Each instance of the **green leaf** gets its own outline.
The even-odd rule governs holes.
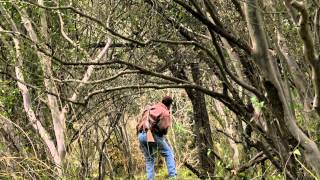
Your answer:
[[[296,149],[293,151],[293,155],[294,154],[298,156],[301,156],[301,154],[299,150],[300,149]]]
[[[213,150],[209,148],[207,152],[207,156],[211,156],[210,155],[212,151]]]
[[[264,101],[259,102],[259,101],[256,96],[254,96],[250,98],[250,100],[254,107],[258,108],[260,110],[265,106]]]

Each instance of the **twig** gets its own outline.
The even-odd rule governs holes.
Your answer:
[[[234,174],[238,174],[236,173],[242,172],[251,167],[255,165],[256,164],[260,163],[268,159],[266,155],[263,154],[263,152],[261,152],[259,153],[250,160],[245,164],[234,170],[232,170]]]
[[[86,105],[82,102],[76,101],[73,101],[65,97],[61,97],[61,96],[57,94],[46,90],[42,90],[41,88],[27,83],[15,77],[8,73],[0,71],[0,74],[2,74],[6,75],[10,78],[28,87],[33,89],[42,91],[48,94],[61,98],[61,99],[66,101],[69,102],[79,105]]]
[[[37,154],[33,143],[27,133],[17,124],[12,121],[1,114],[0,115],[1,119],[3,119],[17,127],[26,137],[30,143],[35,156],[37,159]]]
[[[186,167],[194,174],[199,178],[201,179],[205,179],[204,178],[198,170],[193,167],[193,166],[186,162],[185,162],[182,164]]]
[[[239,143],[237,144],[242,143],[244,142],[237,140],[233,137],[227,133],[220,129],[217,129],[216,127],[216,131],[221,133],[236,143]]]

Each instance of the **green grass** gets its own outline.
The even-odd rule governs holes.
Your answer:
[[[191,180],[198,179],[191,171],[184,167],[177,169],[177,174],[178,174],[176,179],[179,180]],[[158,180],[166,180],[168,179],[168,175],[166,167],[162,167],[161,169],[156,169],[155,179]],[[138,174],[133,178],[136,180],[142,180],[146,179],[146,172],[142,172]],[[119,177],[118,177],[114,179],[121,180],[127,179],[129,178]]]

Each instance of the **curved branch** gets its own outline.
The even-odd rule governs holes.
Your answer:
[[[229,41],[236,45],[248,53],[251,54],[251,48],[248,44],[248,43],[243,41],[240,39],[235,37],[231,34],[221,27],[214,24],[209,20],[205,17],[204,17],[200,14],[192,9],[192,7],[191,7],[184,2],[180,0],[174,0],[174,2],[180,5],[186,10],[193,15],[193,16],[204,24],[209,28],[216,32],[218,34],[225,38]]]
[[[113,80],[120,76],[130,74],[135,74],[140,72],[141,71],[134,70],[132,71],[123,71],[108,78],[101,79],[93,81],[86,81],[75,79],[67,79],[65,80],[53,79],[61,83],[74,82],[86,84],[96,84],[105,82]]]
[[[292,8],[291,1],[293,0],[284,0],[284,2],[283,2],[286,7],[289,14],[293,23],[296,24],[298,24],[298,20],[299,22],[298,18],[297,13],[293,7]]]
[[[17,78],[12,75],[5,72],[0,71],[0,75],[1,74],[8,76],[11,79],[16,81],[16,82],[21,84],[29,88],[30,88],[41,91],[45,93],[56,97],[67,102],[68,102],[79,105],[86,105],[82,102],[76,101],[70,100],[70,99],[66,97],[62,97],[62,96],[52,92],[46,90],[42,90],[42,89],[31,84],[27,83],[22,80]]]
[[[302,2],[300,2],[294,1],[293,3],[292,1],[292,6],[298,11],[299,11],[301,15],[299,32],[304,44],[304,54],[305,58],[310,65],[311,65],[312,71],[312,80],[315,92],[314,100],[313,101],[313,106],[315,110],[316,108],[317,113],[320,114],[320,61],[319,57],[316,57],[314,44],[314,40],[312,37],[311,31],[309,25],[309,16],[307,11]]]
[[[265,33],[263,29],[262,20],[261,14],[257,12],[256,6],[257,4],[257,0],[247,0],[245,4],[246,10],[246,16],[249,29],[249,33],[254,47],[255,60],[260,67],[264,72],[264,77],[269,79],[269,83],[276,91],[277,95],[277,99],[271,101],[279,101],[283,109],[283,114],[285,122],[286,128],[290,133],[300,144],[304,149],[303,153],[305,157],[306,161],[314,170],[320,177],[320,152],[317,144],[304,133],[297,124],[295,115],[291,107],[290,103],[290,99],[288,89],[286,89],[280,78],[279,72],[274,63],[271,59],[268,53],[268,47]]]
[[[285,61],[288,66],[289,71],[292,76],[294,84],[296,87],[300,96],[301,100],[306,101],[312,101],[312,95],[308,87],[307,80],[304,75],[299,68],[298,64],[296,63],[295,59],[293,59],[289,52],[289,49],[286,43],[286,40],[280,32],[278,30],[277,35],[277,41],[278,41],[276,45],[279,54]],[[311,103],[307,102],[309,103],[304,102],[305,106],[305,108],[310,109],[311,107]]]
[[[234,170],[233,170],[235,174],[237,174],[244,171],[253,166],[259,163],[261,163],[267,160],[268,158],[267,156],[262,153],[264,152],[261,152],[259,153],[251,159],[245,164],[244,164],[238,168]]]
[[[314,44],[313,40],[309,26],[309,16],[307,11],[302,2],[293,1],[292,4],[293,7],[300,12],[301,16],[300,21],[300,28],[299,32],[304,44],[304,53],[307,61],[313,66],[315,66],[316,60]]]
[[[239,85],[244,88],[256,95],[260,100],[265,100],[265,99],[264,95],[257,90],[257,89],[252,86],[251,86],[238,78],[230,71],[227,65],[221,48],[216,40],[216,37],[215,39],[214,34],[212,34],[213,41],[212,39],[212,41],[218,53],[218,55],[220,58],[222,65],[224,69],[231,78],[234,81]],[[219,65],[217,66],[221,66],[220,63],[218,61]]]
[[[35,3],[29,0],[25,0],[24,2],[35,6],[49,10],[70,10],[75,13],[96,23],[103,27],[104,29],[113,35],[120,38],[130,42],[143,46],[147,45],[146,44],[145,42],[141,42],[125,36],[120,34],[121,33],[116,32],[103,23],[102,21],[83,12],[71,6],[64,6],[50,7],[38,4]]]
[[[178,88],[182,88],[195,89],[199,90],[206,94],[219,99],[225,99],[225,96],[222,94],[214,92],[203,87],[195,84],[175,84],[171,85],[131,85],[114,87],[103,89],[96,90],[90,93],[84,98],[86,102],[88,99],[96,95],[113,91],[128,89],[144,89],[148,88],[157,89]]]

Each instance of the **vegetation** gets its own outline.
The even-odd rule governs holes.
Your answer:
[[[144,176],[144,160],[136,137],[135,126],[145,105],[158,101],[165,95],[173,95],[175,102],[172,111],[173,124],[167,137],[174,151],[178,170],[178,179],[215,179],[318,179],[320,175],[320,60],[318,52],[320,47],[320,2],[313,0],[296,1],[287,0],[277,3],[271,0],[110,0],[106,1],[70,0],[55,1],[31,0],[0,1],[0,179],[117,179],[122,178],[139,179]],[[157,179],[166,178],[164,160],[159,157],[157,165]]]

